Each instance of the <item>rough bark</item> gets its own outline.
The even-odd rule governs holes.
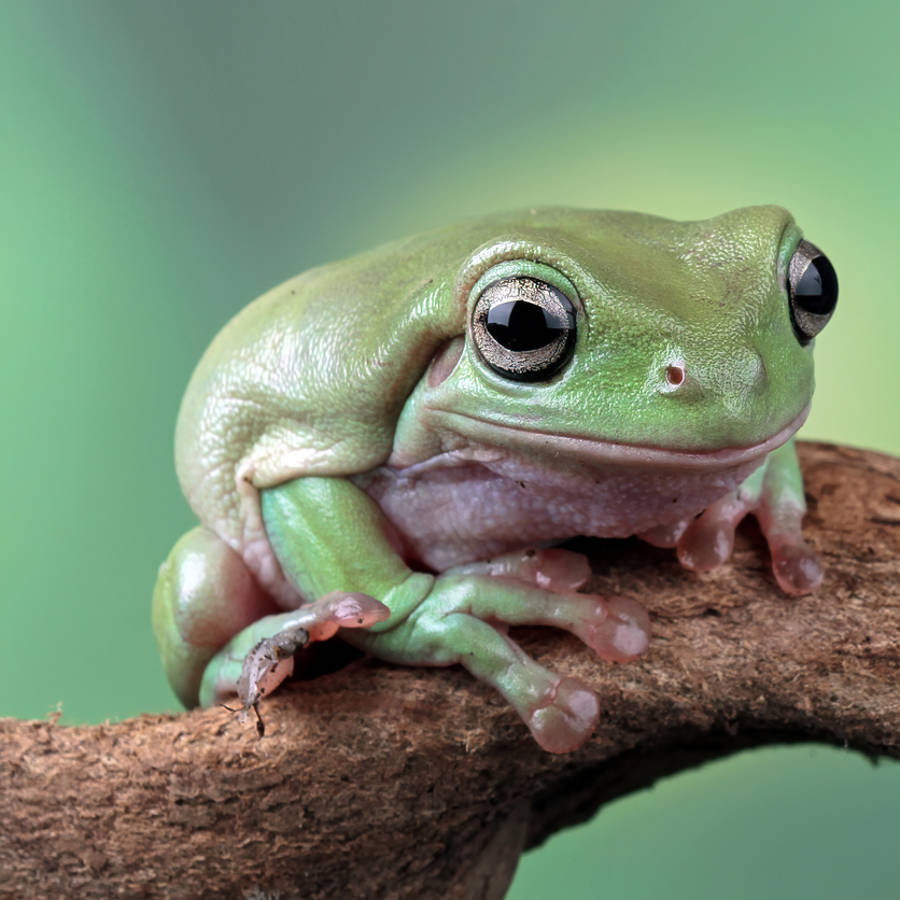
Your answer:
[[[223,709],[142,717],[117,724],[70,728],[43,721],[0,720],[0,895],[19,897],[426,897],[501,898],[522,849],[540,842],[557,829],[590,816],[601,804],[671,772],[747,746],[776,741],[817,740],[853,747],[871,755],[900,756],[900,460],[841,447],[808,444],[800,448],[810,505],[806,534],[827,565],[826,582],[815,596],[788,600],[775,588],[762,539],[752,524],[742,526],[732,564],[701,577],[680,570],[673,554],[635,541],[586,542],[595,567],[594,590],[638,596],[653,612],[654,639],[647,657],[619,667],[599,662],[573,638],[551,629],[523,629],[518,635],[526,649],[550,667],[576,674],[596,687],[606,707],[593,739],[577,753],[557,757],[541,751],[503,700],[459,669],[404,669],[360,659],[337,672],[287,687],[264,706],[268,734],[262,739]]]

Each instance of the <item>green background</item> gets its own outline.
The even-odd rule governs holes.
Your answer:
[[[900,453],[894,365],[898,326],[899,17],[894,2],[668,3],[347,2],[335,4],[212,2],[0,2],[0,228],[2,460],[0,714],[41,718],[62,703],[63,722],[90,722],[176,708],[159,670],[149,629],[149,599],[157,565],[193,519],[174,482],[171,435],[180,394],[201,351],[224,321],[256,294],[298,271],[418,230],[482,211],[547,203],[638,209],[678,218],[704,217],[741,205],[773,201],[791,208],[809,238],[826,250],[841,277],[842,305],[817,345],[818,393],[804,435]],[[589,824],[559,836],[523,860],[510,897],[896,898],[900,889],[900,769],[820,746],[747,753],[673,779],[610,806]]]

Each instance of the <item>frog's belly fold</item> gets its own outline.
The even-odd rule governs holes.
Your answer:
[[[451,467],[410,473],[384,466],[355,480],[378,504],[402,536],[411,557],[437,572],[457,564],[542,542],[561,540],[576,536],[624,537],[696,515],[751,474],[765,460],[763,455],[729,468],[709,470],[647,467],[639,465],[609,465],[589,471],[558,471],[521,458],[507,457],[486,463],[466,463]]]

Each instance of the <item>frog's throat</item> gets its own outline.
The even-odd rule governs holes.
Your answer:
[[[456,412],[444,412],[454,430],[468,438],[489,446],[498,446],[498,436],[504,436],[504,443],[535,454],[576,459],[589,463],[651,466],[688,469],[707,469],[732,468],[756,459],[762,460],[766,455],[788,441],[804,423],[810,411],[809,403],[799,414],[776,432],[759,442],[750,445],[698,451],[666,448],[606,441],[583,436],[548,433],[512,426]]]

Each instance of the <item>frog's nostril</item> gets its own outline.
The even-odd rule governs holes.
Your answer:
[[[655,389],[661,394],[682,394],[688,386],[689,380],[684,359],[676,358],[668,361],[653,371],[652,378]]]

